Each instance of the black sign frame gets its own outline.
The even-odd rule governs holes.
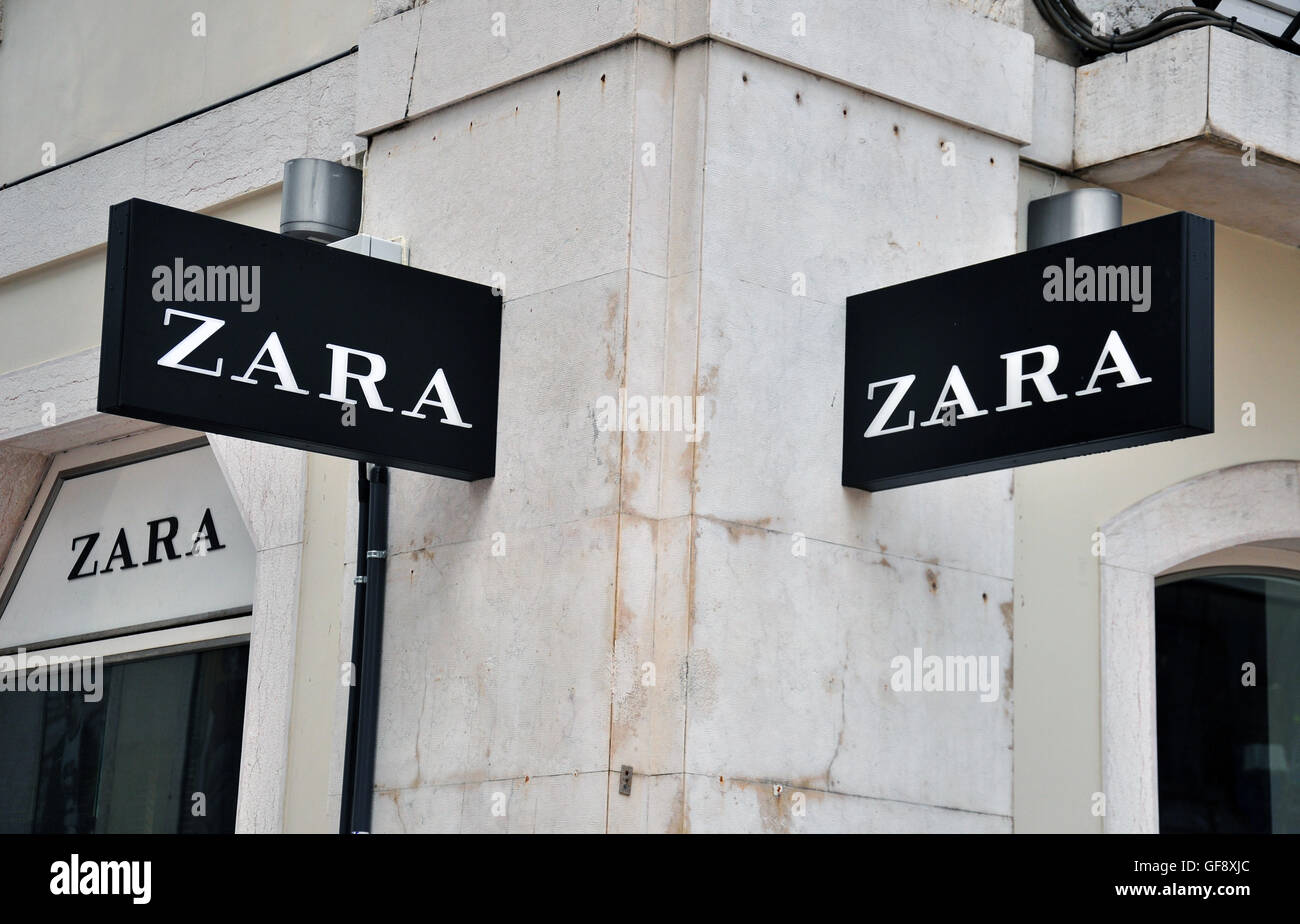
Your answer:
[[[1213,382],[1214,222],[1183,211],[847,298],[842,484],[875,491],[1210,433],[1214,433]],[[1033,382],[1023,381],[1027,404],[1012,404],[1004,354],[1055,344],[1060,363],[1047,379],[1063,397],[1045,402]],[[1087,269],[1149,268],[1144,311],[1134,297],[1097,301],[1099,272],[1087,289],[1073,275]],[[1117,334],[1135,369],[1151,381],[1131,389],[1115,388],[1116,372],[1103,374],[1100,392],[1085,393],[1105,361],[1116,364],[1110,333]],[[947,388],[952,366],[958,366],[980,415],[957,415],[956,392]],[[909,386],[882,425],[876,416],[903,385]],[[1053,267],[1072,276],[1047,301],[1048,285],[1057,278]],[[1035,359],[1048,366],[1047,354],[1026,354],[1019,371],[1029,373]],[[945,398],[951,406],[937,427],[932,420]],[[1095,299],[1075,299],[1075,292]]]
[[[469,481],[494,476],[495,468],[503,300],[490,287],[133,198],[110,208],[98,401],[102,412]],[[375,406],[361,380],[373,376]],[[199,340],[186,351],[179,342],[192,333]],[[279,349],[267,349],[273,332]]]

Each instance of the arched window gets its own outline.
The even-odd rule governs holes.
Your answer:
[[[1196,569],[1156,580],[1155,609],[1157,762],[1159,823],[1160,833],[1300,833],[1300,650],[1300,572],[1231,566]]]

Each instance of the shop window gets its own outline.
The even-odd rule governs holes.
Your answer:
[[[1232,569],[1212,569],[1172,576],[1158,581],[1156,589],[1156,669],[1157,757],[1161,833],[1300,833],[1300,675],[1294,667],[1300,657],[1300,574]]]
[[[235,826],[253,591],[254,549],[211,449],[203,439],[183,439],[162,432],[65,453],[56,458],[0,574],[0,833],[233,833]]]
[[[25,692],[0,697],[0,833],[233,833],[247,664],[247,644],[115,663],[105,667],[90,697],[83,691]]]

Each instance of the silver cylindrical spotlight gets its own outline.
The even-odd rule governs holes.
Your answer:
[[[1031,201],[1028,205],[1027,249],[1033,249],[1119,227],[1122,223],[1122,197],[1117,192],[1102,188],[1082,188]]]
[[[355,235],[360,227],[363,172],[359,169],[316,158],[298,158],[285,162],[282,193],[281,234],[291,237],[329,243]]]

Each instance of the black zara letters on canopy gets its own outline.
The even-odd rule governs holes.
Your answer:
[[[135,199],[111,207],[98,404],[99,411],[468,480],[493,476],[495,460],[502,301],[489,287]]]
[[[872,491],[1213,432],[1213,222],[1187,213],[1177,213],[851,297],[847,300],[843,484]]]

